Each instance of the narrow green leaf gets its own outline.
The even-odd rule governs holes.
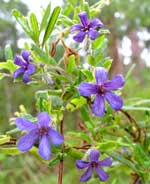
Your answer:
[[[54,9],[50,18],[48,22],[48,24],[46,28],[43,40],[42,45],[43,47],[45,43],[46,42],[50,35],[53,30],[57,20],[61,9],[58,5],[57,7],[54,8],[56,9]]]
[[[51,167],[57,164],[57,163],[61,160],[57,157],[51,160],[50,161],[48,165],[50,167]]]
[[[36,17],[34,13],[31,13],[29,19],[30,19],[30,23],[33,34],[35,41],[37,41],[38,43],[39,39],[39,31],[38,22]]]
[[[0,148],[0,153],[3,153],[4,154],[13,156],[22,154],[23,153],[19,151],[17,147],[10,147],[6,148]]]
[[[40,28],[40,32],[45,28],[49,18],[51,9],[51,3],[49,3],[44,13],[41,23]]]
[[[13,60],[13,53],[10,45],[8,43],[5,47],[5,59],[8,60]]]
[[[67,63],[67,68],[66,69],[67,73],[72,73],[74,70],[76,65],[75,62],[75,56],[73,55],[71,55],[68,60]]]
[[[121,155],[116,153],[109,153],[107,154],[111,156],[111,157],[125,165],[126,165],[131,169],[141,176],[142,176],[142,174],[138,168],[136,168],[134,164],[130,161],[126,159]]]
[[[79,139],[84,140],[89,143],[91,143],[91,140],[88,134],[87,133],[79,132],[68,132],[67,134],[72,137],[74,137]]]
[[[10,136],[6,135],[0,135],[0,145],[10,141]]]
[[[15,17],[17,21],[21,26],[22,28],[30,38],[32,38],[33,41],[34,39],[33,34],[30,28],[28,21],[18,10],[14,9],[12,12],[13,16]]]

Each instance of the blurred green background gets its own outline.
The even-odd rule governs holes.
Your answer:
[[[113,0],[110,5],[104,7],[100,15],[100,18],[105,25],[110,30],[111,34],[108,37],[108,47],[107,51],[109,56],[113,59],[113,64],[109,75],[113,76],[118,73],[122,73],[125,75],[132,68],[133,68],[131,76],[128,79],[123,91],[123,96],[125,104],[130,104],[130,100],[137,99],[150,99],[150,58],[150,5],[149,0]],[[28,184],[35,184],[39,183],[46,184],[50,183],[55,184],[57,181],[58,167],[49,168],[37,160],[28,153],[21,156],[11,157],[1,154],[0,155],[0,184],[21,184],[19,183]],[[36,111],[35,106],[35,100],[33,94],[41,86],[29,87],[24,84],[13,83],[13,79],[6,78],[0,81],[0,135],[9,130],[9,119],[15,112],[19,110],[19,105],[23,104],[27,109],[27,111],[34,115]],[[16,8],[25,15],[32,9],[26,1],[10,0],[0,0],[0,62],[5,61],[4,52],[4,48],[6,44],[10,44],[14,53],[19,53],[21,48],[20,42],[24,39],[26,39],[26,36],[18,26],[11,14],[12,9]],[[71,160],[65,162],[65,169],[64,184],[75,184],[79,183],[79,171],[74,166],[74,160],[70,161]],[[133,115],[138,121],[142,121],[146,111],[140,112],[134,111]],[[121,184],[127,184],[130,182],[125,173],[116,172],[121,176],[119,177],[124,179]],[[89,4],[95,3],[97,0],[88,0]],[[65,4],[67,0],[64,0],[64,4],[62,5],[65,9]],[[150,108],[150,103],[146,105]],[[93,184],[92,179],[89,183]],[[60,4],[59,0],[56,4]],[[105,183],[112,183],[109,181]]]

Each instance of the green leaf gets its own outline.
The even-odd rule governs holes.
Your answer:
[[[8,43],[5,47],[5,59],[8,60],[13,60],[13,53],[10,45]]]
[[[148,170],[150,167],[150,157],[148,151],[147,153],[143,145],[141,144],[137,144],[133,146],[135,153],[135,157],[137,161],[138,161],[141,166],[145,166]]]
[[[13,73],[16,68],[17,70],[17,67],[12,60],[7,60],[7,62],[0,62],[0,71],[1,69],[5,69],[9,71],[11,72],[9,73]]]
[[[50,167],[51,167],[57,164],[60,160],[58,157],[53,158],[55,159],[51,159],[48,165]]]
[[[70,103],[68,103],[66,107],[67,109],[68,110],[73,111],[81,107],[85,104],[86,104],[86,99],[85,98],[81,96],[80,98],[75,98],[70,101]]]
[[[103,64],[103,67],[107,69],[109,71],[112,63],[112,59],[108,58],[106,58]]]
[[[67,63],[67,68],[66,69],[67,73],[72,73],[74,70],[76,66],[75,61],[75,56],[73,55],[71,55],[68,60]]]
[[[82,107],[80,110],[82,119],[84,123],[89,130],[94,136],[95,132],[94,129],[95,127],[94,122],[92,120],[89,115],[89,113],[85,107]]]
[[[67,154],[75,159],[81,159],[82,158],[84,154],[78,150],[77,150],[73,148],[67,148],[66,151]]]
[[[2,147],[4,148],[0,148],[0,153],[3,153],[4,154],[13,156],[22,154],[23,153],[19,151],[17,147],[10,147],[6,148]]]
[[[51,3],[49,3],[46,9],[41,22],[40,28],[40,32],[45,28],[49,18],[51,9]]]
[[[18,10],[14,9],[12,12],[13,15],[16,19],[19,24],[20,24],[22,28],[30,38],[32,38],[33,41],[34,39],[34,37],[29,25],[28,21]]]
[[[105,39],[105,35],[100,35],[98,38],[93,41],[92,46],[93,49],[100,49],[102,46],[106,38]]]
[[[29,19],[30,19],[30,23],[33,34],[34,39],[38,44],[39,38],[39,33],[38,22],[36,17],[34,13],[31,13]]]
[[[84,140],[89,143],[91,143],[91,140],[88,134],[87,133],[79,132],[68,132],[67,134],[72,137],[79,138],[82,140]]]
[[[96,63],[94,57],[92,55],[88,55],[87,60],[88,58],[88,63],[92,66],[96,66]]]
[[[10,136],[6,135],[0,135],[0,145],[10,141]]]
[[[130,161],[126,159],[121,155],[116,153],[108,153],[108,155],[109,155],[116,160],[127,166],[138,174],[142,177],[142,174],[139,169],[141,168],[136,168],[134,164]]]
[[[54,8],[56,9],[54,9],[50,18],[48,22],[48,24],[46,28],[43,40],[42,45],[43,47],[45,43],[46,42],[50,35],[53,30],[57,20],[61,9],[58,5],[57,7]]]

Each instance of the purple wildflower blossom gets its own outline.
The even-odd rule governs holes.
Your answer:
[[[81,95],[84,96],[91,96],[92,94],[96,95],[94,102],[92,106],[92,112],[97,116],[104,116],[105,110],[105,101],[103,100],[107,100],[107,101],[114,110],[116,110],[116,111],[121,109],[123,105],[123,102],[121,98],[113,93],[112,94],[112,90],[115,90],[124,86],[125,81],[122,75],[116,75],[112,80],[108,81],[107,82],[108,75],[108,71],[105,69],[101,67],[97,67],[95,70],[95,72],[96,84],[92,83],[83,82],[80,84],[78,89]]]
[[[39,138],[39,153],[42,158],[46,160],[47,160],[50,158],[51,152],[50,142],[49,141],[56,146],[59,145],[63,144],[64,140],[62,136],[56,131],[54,130],[50,127],[51,119],[47,112],[43,112],[39,114],[37,118],[38,119],[38,123],[37,124],[33,123],[28,120],[24,118],[16,118],[16,123],[17,127],[21,130],[27,130],[28,132],[27,134],[21,137],[18,141],[18,145],[17,145],[20,151],[25,152],[32,148],[32,147]]]
[[[18,76],[23,74],[23,81],[26,83],[30,82],[32,80],[28,77],[31,75],[35,72],[35,67],[34,65],[30,63],[30,52],[26,50],[24,50],[21,52],[21,56],[23,57],[21,57],[18,55],[15,56],[14,63],[19,66],[21,67],[19,69],[15,70],[13,76],[15,80]]]
[[[70,30],[72,34],[75,31],[80,31],[72,38],[77,42],[82,42],[86,34],[87,35],[89,36],[91,40],[95,40],[99,35],[99,32],[95,29],[100,28],[101,28],[105,25],[97,18],[93,19],[95,20],[89,21],[87,15],[87,14],[86,12],[82,12],[78,14],[79,18],[80,18],[81,24],[76,24],[72,26]]]
[[[77,160],[76,163],[77,168],[80,169],[87,168],[87,169],[81,177],[80,180],[80,182],[85,182],[89,180],[92,176],[92,174],[94,170],[95,169],[98,176],[101,182],[102,181],[106,181],[109,177],[109,175],[101,168],[106,166],[110,166],[112,165],[112,161],[113,161],[111,157],[109,157],[101,161],[99,161],[100,154],[98,150],[91,150],[90,154],[89,157],[90,155],[90,160],[89,162],[81,160]]]

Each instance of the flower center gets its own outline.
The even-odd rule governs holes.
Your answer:
[[[39,136],[48,135],[48,128],[47,128],[43,126],[42,125],[39,129],[39,132],[37,132],[41,135]]]
[[[85,32],[90,30],[90,26],[88,24],[88,26],[83,28],[84,33]]]
[[[96,162],[92,162],[91,165],[93,168],[98,166],[98,163]]]
[[[102,86],[98,86],[98,93],[102,95],[103,95],[105,91],[103,86],[101,85]]]

